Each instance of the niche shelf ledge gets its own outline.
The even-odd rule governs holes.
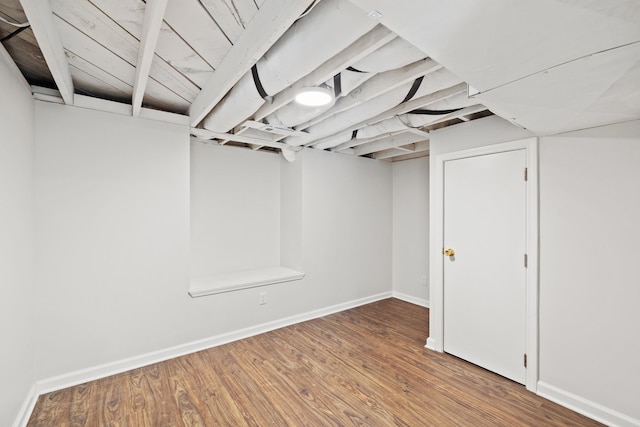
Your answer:
[[[190,283],[189,294],[192,298],[250,288],[263,286],[291,281],[301,280],[306,274],[286,267],[278,266],[220,274],[216,275],[192,278]]]

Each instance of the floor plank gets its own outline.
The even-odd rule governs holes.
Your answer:
[[[39,398],[28,426],[317,426],[421,426],[425,425],[476,426],[596,426],[600,424],[527,391],[523,386],[449,355],[425,350],[424,344],[428,331],[428,310],[396,299],[388,299],[214,348],[44,395]]]

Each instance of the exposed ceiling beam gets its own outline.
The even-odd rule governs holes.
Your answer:
[[[45,60],[65,104],[73,105],[74,99],[74,88],[69,65],[66,57],[61,39],[54,25],[53,15],[49,1],[31,0],[20,0],[21,5],[33,31],[39,47],[43,54]]]
[[[399,147],[406,145],[425,141],[430,137],[425,132],[424,135],[419,134],[415,134],[411,132],[407,132],[402,134],[396,135],[364,145],[356,147],[354,153],[356,156],[360,156],[376,152]]]
[[[417,78],[442,69],[441,65],[429,58],[426,58],[403,67],[399,69],[387,71],[376,75],[361,85],[356,92],[348,95],[337,100],[336,105],[324,113],[302,124],[296,126],[296,129],[302,130],[320,122],[329,117],[357,106],[407,83],[412,82]]]
[[[430,151],[428,150],[424,150],[426,151],[423,151],[412,153],[402,155],[391,158],[392,161],[395,162],[414,159],[424,157],[426,157],[430,155]]]
[[[191,134],[199,138],[206,140],[218,139],[223,140],[232,141],[254,145],[264,146],[273,148],[286,149],[293,151],[300,151],[303,147],[293,147],[281,142],[249,136],[209,131],[205,129],[191,128]]]
[[[469,115],[486,110],[486,106],[480,105],[477,105],[466,107],[458,111],[444,115],[434,121],[424,126],[431,126],[433,125]],[[356,139],[348,141],[332,149],[331,151],[342,151],[346,149],[363,145],[380,139],[384,136],[391,136],[395,134],[389,134],[387,135],[382,135],[367,139],[360,140]],[[427,140],[429,134],[418,129],[411,129],[407,130],[420,135],[424,135]]]
[[[304,146],[313,146],[322,144],[324,142],[329,141],[337,134],[349,132],[356,130],[368,125],[374,124],[397,115],[403,114],[415,109],[418,109],[466,91],[467,87],[467,83],[460,83],[456,85],[400,104],[395,107],[368,119],[339,130],[328,136],[310,142]]]
[[[428,140],[416,143],[399,147],[392,148],[377,152],[373,154],[373,158],[382,160],[410,154],[420,153],[425,151],[429,151],[430,144]]]
[[[456,119],[462,119],[464,122],[469,120],[464,120],[465,116],[474,114],[483,111],[487,110],[487,107],[481,104],[477,104],[463,108],[460,110],[441,116],[436,120],[432,122],[425,124],[422,128],[427,128],[431,126],[451,120]]]
[[[272,103],[265,104],[255,113],[255,120],[260,120],[292,101],[299,90],[306,87],[318,85],[326,81],[346,68],[379,48],[397,37],[396,35],[381,25],[377,25],[376,27],[338,54],[328,60],[315,70],[295,83],[293,85],[274,96]]]
[[[225,58],[202,89],[189,108],[189,114],[192,126],[196,127],[225,95],[239,80],[269,49],[313,2],[315,0],[266,0],[234,44],[229,50]]]
[[[467,83],[460,83],[456,85],[418,98],[416,98],[400,104],[393,108],[385,112],[379,114],[358,124],[353,130],[368,124],[376,123],[383,120],[397,115],[406,113],[413,110],[418,109],[467,91]]]
[[[405,150],[400,149],[396,148],[392,148],[390,149],[385,150],[378,152],[376,152],[372,157],[377,160],[385,160],[401,155],[407,154],[407,151]]]
[[[270,125],[252,120],[247,120],[239,127],[244,128],[250,128],[272,133],[277,134],[279,138],[292,135],[303,136],[307,135],[306,133],[282,126],[278,126]]]
[[[344,152],[348,149],[371,142],[375,141],[391,136],[406,132],[406,128],[404,130],[382,134],[367,138],[360,138],[362,139],[355,138],[345,142],[330,149],[330,151],[337,152],[337,151]],[[316,144],[315,148],[323,149],[322,148],[321,144]]]
[[[134,80],[132,100],[133,115],[138,116],[140,112],[155,50],[164,16],[168,0],[146,0],[145,12],[144,17],[142,32],[138,54],[135,79]]]

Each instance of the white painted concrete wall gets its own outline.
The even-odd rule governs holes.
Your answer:
[[[640,122],[634,122],[541,138],[539,151],[540,207],[540,283],[539,392],[574,408],[617,424],[636,425],[640,422],[640,408],[637,397],[640,393],[640,342],[638,338],[640,287],[635,266],[640,255],[637,243],[640,238],[640,200],[638,189],[640,178]],[[431,140],[431,155],[528,137],[528,133],[495,116],[433,132]]]
[[[640,254],[640,120],[622,124],[542,138],[540,145],[540,381],[632,417],[640,424],[640,292],[640,278],[637,267]]]
[[[0,51],[0,229],[0,341],[2,349],[0,353],[0,425],[9,426],[13,423],[34,382],[34,338],[33,275],[34,257],[33,202],[34,103],[29,90],[11,71],[12,65]]]
[[[393,163],[393,290],[398,296],[423,305],[428,305],[429,295],[428,281],[429,267],[429,156],[415,159]],[[427,282],[422,283],[423,275]]]
[[[190,147],[187,128],[142,119],[36,102],[36,144],[37,222],[41,245],[37,279],[38,340],[36,377],[40,380],[176,346],[391,291],[391,164],[377,161],[309,150],[298,159],[292,169],[282,175],[299,177],[300,183],[282,191],[296,193],[299,201],[284,209],[291,213],[302,205],[301,232],[303,258],[301,264],[307,276],[299,281],[196,298],[188,297],[189,267],[189,167]],[[296,235],[288,235],[289,228],[281,227],[282,241],[296,241]],[[268,291],[268,304],[258,305],[259,292]]]
[[[197,277],[280,265],[280,171],[281,157],[278,153],[255,152],[239,148],[193,143],[191,147],[191,208],[190,213],[191,223],[191,276]]]

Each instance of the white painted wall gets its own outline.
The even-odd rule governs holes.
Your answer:
[[[302,306],[312,307],[311,301],[322,306],[330,305],[391,291],[392,281],[391,249],[392,217],[392,176],[391,163],[316,150],[306,150],[299,156],[302,161],[303,182],[302,186],[303,202],[302,228],[303,232],[303,270],[307,275],[302,284],[306,297],[301,294],[298,300]]]
[[[166,347],[189,338],[191,330],[185,331],[185,323],[194,320],[188,308],[189,230],[189,138],[185,127],[142,119],[36,101],[36,217],[39,252],[36,287],[37,343],[36,378],[42,379]],[[194,322],[194,329],[206,329]]]
[[[0,340],[2,348],[0,352],[0,425],[9,426],[14,422],[34,382],[34,334],[33,277],[34,253],[33,212],[33,196],[34,103],[25,81],[14,74],[15,65],[11,63],[4,49],[0,46],[0,237]]]
[[[190,146],[187,127],[52,104],[36,102],[36,148],[37,222],[41,245],[37,277],[38,344],[36,377],[40,380],[63,375],[86,368],[89,374],[97,366],[271,322],[391,292],[391,164],[307,149],[293,165],[276,156],[282,167],[282,176],[300,180],[280,185],[283,193],[296,195],[281,206],[292,216],[297,208],[301,213],[297,229],[281,226],[283,259],[296,257],[283,248],[302,246],[302,266],[307,276],[299,281],[196,298],[189,297],[189,178]],[[258,306],[258,294],[267,290],[269,303]],[[232,166],[243,168],[239,159],[230,161]]]
[[[281,243],[280,252],[281,264],[286,267],[299,271],[303,271],[303,248],[302,244],[303,204],[303,160],[299,159],[291,163],[281,161],[281,179],[280,196],[281,207],[280,230],[281,234],[280,243]]]
[[[640,424],[640,299],[640,280],[637,269],[640,249],[640,120],[622,124],[542,138],[540,145],[540,381],[634,418]]]
[[[191,276],[197,277],[280,265],[280,171],[281,157],[278,153],[256,152],[239,148],[193,143],[191,147],[191,228]]]
[[[189,274],[189,141],[186,127],[36,101],[36,227],[39,243],[34,304],[37,315],[35,350],[29,337],[31,317],[29,269],[32,234],[30,224],[31,128],[15,124],[33,121],[29,95],[11,83],[2,89],[15,95],[10,104],[0,101],[2,129],[14,137],[1,140],[1,194],[11,202],[1,211],[3,232],[18,244],[0,247],[6,259],[17,260],[0,271],[3,289],[3,322],[0,331],[16,352],[0,354],[9,370],[2,370],[2,421],[14,416],[34,377],[32,361],[24,355],[35,354],[36,378],[40,380],[308,312],[390,292],[392,279],[393,167],[390,163],[306,149],[292,165],[280,160],[281,257],[298,261],[308,276],[300,281],[194,299],[187,295]],[[637,396],[639,348],[635,326],[640,323],[635,305],[639,298],[635,271],[640,211],[637,195],[639,126],[637,122],[542,139],[540,158],[541,201],[540,382],[573,397],[638,419]],[[496,118],[487,118],[432,133],[432,154],[527,137],[528,133]],[[399,169],[394,172],[399,181],[422,172]],[[257,306],[258,293],[266,289],[269,294],[268,305]]]
[[[541,138],[539,151],[540,231],[539,378],[538,393],[609,423],[624,425],[640,425],[640,408],[637,397],[640,393],[640,344],[637,327],[640,323],[640,313],[637,309],[640,293],[635,265],[640,255],[637,243],[640,238],[640,202],[637,184],[640,180],[640,121]],[[528,133],[496,117],[490,117],[434,132],[431,138],[431,155],[528,137]]]
[[[429,156],[415,159],[392,163],[393,175],[393,290],[397,296],[428,307],[429,293],[428,282],[429,264]],[[427,279],[427,283],[422,284],[422,276]]]
[[[437,130],[431,133],[430,146],[430,152],[431,170],[435,171],[435,156],[439,154],[457,151],[526,138],[535,136],[528,131],[517,127],[505,120],[497,116],[491,116],[480,119]]]

